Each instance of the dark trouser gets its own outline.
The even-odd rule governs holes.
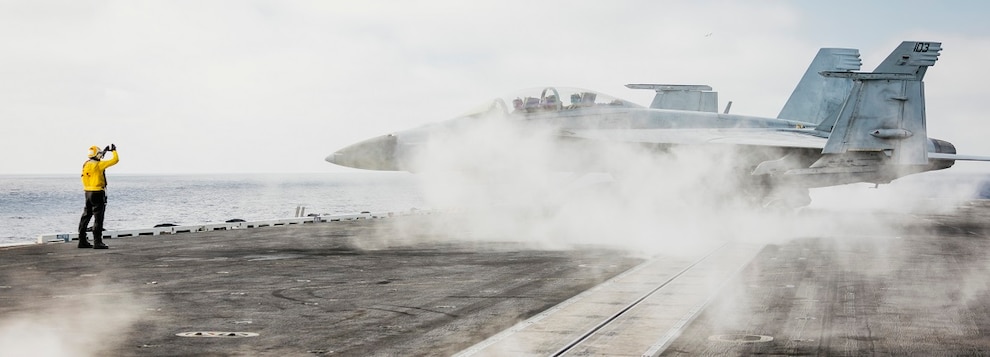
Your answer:
[[[81,217],[78,229],[80,245],[88,241],[86,238],[86,230],[91,218],[95,216],[95,220],[93,228],[93,237],[96,244],[102,244],[102,237],[104,216],[107,199],[104,191],[86,191],[85,194],[86,199],[84,211]]]

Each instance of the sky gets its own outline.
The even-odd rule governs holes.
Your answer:
[[[941,1],[860,2],[856,1],[649,1],[582,2],[568,1],[104,1],[0,0],[0,139],[12,153],[0,168],[0,174],[77,174],[90,146],[116,144],[121,158],[114,174],[307,173],[355,171],[324,162],[324,158],[335,150],[364,139],[454,117],[490,99],[525,88],[555,86],[588,88],[648,106],[653,92],[624,88],[627,83],[709,84],[719,92],[721,107],[731,100],[734,113],[775,117],[819,47],[860,48],[864,71],[870,71],[903,40],[941,41],[945,50],[925,79],[929,136],[950,141],[964,154],[990,155],[986,98],[990,74],[990,25],[984,18],[990,6],[981,2]],[[988,170],[983,164],[959,163],[959,169]]]

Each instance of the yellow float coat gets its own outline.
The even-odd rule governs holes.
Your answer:
[[[104,172],[105,169],[118,163],[119,159],[116,151],[112,151],[112,158],[108,160],[90,160],[84,163],[82,170],[81,180],[84,187],[84,191],[101,191],[105,189],[106,185],[106,180]]]

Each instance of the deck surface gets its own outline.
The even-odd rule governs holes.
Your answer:
[[[0,355],[48,355],[187,356],[454,355],[550,309],[566,311],[558,305],[646,262],[619,251],[587,246],[568,250],[551,250],[524,243],[461,240],[457,233],[440,233],[420,223],[421,215],[390,218],[108,240],[111,250],[76,249],[74,243],[0,248]],[[661,355],[988,355],[990,347],[990,204],[977,202],[945,214],[875,214],[803,212],[791,218],[817,224],[843,222],[842,228],[815,235],[815,229],[765,245],[721,283],[699,313],[674,334],[667,328],[651,334],[647,311],[627,316],[623,325],[636,326],[636,341],[651,343],[670,335]],[[629,333],[612,332],[567,355],[641,355],[627,351]],[[692,285],[706,278],[688,274],[649,303],[653,306],[674,305]],[[518,335],[534,347],[513,353],[538,355],[558,348],[565,335]],[[627,290],[611,301],[594,300],[597,307],[623,306],[642,292]],[[609,315],[586,310],[545,320],[547,324],[569,318]],[[661,270],[671,272],[691,259],[671,259]]]

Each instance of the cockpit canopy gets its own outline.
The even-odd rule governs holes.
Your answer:
[[[592,108],[611,107],[644,108],[634,103],[605,94],[580,88],[558,87],[528,88],[519,92],[496,98],[477,107],[461,116],[467,117],[496,114],[526,116],[544,114],[554,112],[564,112]]]

